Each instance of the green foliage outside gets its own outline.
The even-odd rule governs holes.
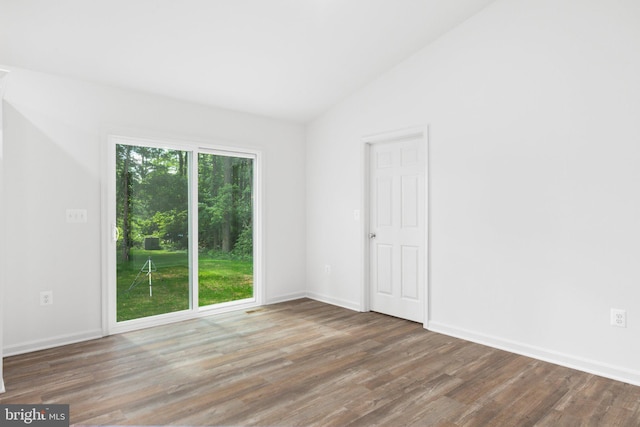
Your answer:
[[[116,145],[116,198],[118,207],[117,224],[121,237],[119,244],[123,259],[127,259],[130,248],[142,248],[145,236],[159,237],[163,249],[186,250],[188,246],[188,155],[183,151],[124,145]],[[252,256],[253,172],[253,163],[252,159],[200,154],[198,158],[198,243],[201,250],[231,252],[240,257]]]
[[[116,219],[119,232],[117,274],[117,320],[121,321],[188,309],[189,287],[189,267],[187,251],[189,247],[189,154],[184,151],[118,144],[116,148],[116,200],[118,208]],[[198,230],[191,238],[197,238],[199,255],[199,296],[200,306],[252,297],[253,215],[253,159],[207,154],[198,154],[198,197],[197,204]],[[148,283],[140,283],[133,290],[127,291],[149,255],[158,269],[153,288],[153,297],[149,297]],[[145,240],[148,236],[155,239],[161,250],[145,251]]]
[[[117,320],[121,321],[189,309],[189,282],[188,253],[184,251],[148,251],[132,249],[130,262],[118,262],[117,287]],[[199,278],[199,307],[224,302],[250,298],[253,296],[253,283],[252,260],[226,259],[221,259],[224,255],[218,257],[201,254],[199,258],[200,269]],[[131,285],[150,255],[157,271],[152,273],[153,297],[149,296],[148,277],[145,272],[140,274],[135,286],[129,290]]]

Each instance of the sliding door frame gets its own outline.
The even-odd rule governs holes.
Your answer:
[[[220,313],[263,305],[265,297],[264,280],[263,221],[262,187],[263,189],[262,155],[259,150],[241,148],[220,144],[213,144],[201,141],[190,141],[162,138],[129,136],[125,134],[107,134],[103,154],[105,158],[102,173],[103,205],[102,212],[103,248],[102,261],[103,270],[102,279],[103,301],[102,305],[103,335],[109,335],[201,317]],[[189,195],[189,263],[190,267],[189,292],[190,307],[186,310],[119,322],[116,318],[117,312],[117,291],[116,287],[117,245],[115,228],[116,220],[116,191],[115,156],[117,144],[123,144],[185,151],[188,155]],[[251,158],[253,162],[253,298],[200,307],[198,299],[198,219],[197,211],[198,200],[198,154],[209,154],[232,157]]]

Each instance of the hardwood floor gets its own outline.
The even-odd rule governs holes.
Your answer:
[[[72,425],[147,425],[368,426],[374,425],[465,426],[640,426],[640,388],[427,331],[421,325],[375,313],[359,313],[305,299],[139,331],[4,359],[7,393],[0,396],[0,403],[70,403]]]

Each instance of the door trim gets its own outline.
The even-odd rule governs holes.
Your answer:
[[[425,214],[424,245],[424,260],[425,270],[423,288],[424,299],[423,304],[423,327],[428,328],[430,308],[430,280],[431,276],[430,259],[430,213],[429,190],[430,186],[429,147],[429,125],[423,125],[367,135],[361,138],[363,154],[362,158],[364,162],[363,169],[364,173],[362,190],[363,198],[362,212],[363,222],[361,232],[361,247],[363,263],[363,280],[361,286],[361,307],[364,312],[371,311],[370,277],[371,255],[369,237],[369,233],[371,225],[370,218],[371,199],[370,194],[371,185],[370,181],[371,175],[371,170],[370,166],[372,145],[385,142],[391,142],[417,138],[423,140],[425,157],[424,166],[424,176],[425,180],[424,191],[424,210]]]
[[[0,203],[4,203],[4,185],[5,180],[3,170],[4,166],[3,149],[3,99],[5,86],[10,72],[7,70],[0,69]],[[0,312],[4,306],[4,298],[3,293],[5,282],[4,271],[5,273],[7,247],[5,235],[4,206],[0,212]],[[0,393],[5,393],[5,387],[3,377],[3,326],[4,320],[0,316]]]

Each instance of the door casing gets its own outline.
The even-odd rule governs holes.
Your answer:
[[[402,129],[362,136],[363,164],[364,176],[362,189],[363,201],[362,252],[363,261],[363,280],[361,288],[361,302],[362,311],[371,311],[371,257],[369,233],[371,229],[371,220],[370,216],[371,202],[370,192],[371,188],[371,148],[374,143],[391,142],[411,138],[419,138],[424,145],[425,158],[424,163],[424,216],[424,259],[425,273],[423,279],[423,327],[428,328],[430,308],[430,294],[429,290],[430,274],[430,240],[429,189],[430,185],[429,172],[429,126],[417,126]]]

